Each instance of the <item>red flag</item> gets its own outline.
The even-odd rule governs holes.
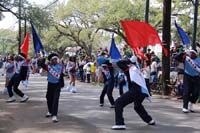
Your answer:
[[[24,39],[24,41],[20,48],[22,53],[26,55],[26,59],[28,59],[28,55],[29,45],[29,33],[26,33],[26,35]]]
[[[134,53],[142,60],[145,60],[146,58],[143,52],[138,48],[133,48]]]
[[[166,50],[163,46],[159,36],[156,30],[149,24],[145,22],[135,21],[131,20],[129,21],[121,21],[122,26],[125,32],[127,39],[128,42],[131,47],[132,48],[147,47],[145,46],[159,44],[162,46],[164,53],[166,56],[168,55]]]

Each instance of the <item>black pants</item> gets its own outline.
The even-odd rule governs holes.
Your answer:
[[[189,102],[193,103],[197,103],[196,102],[198,98],[200,85],[199,81],[200,83],[200,80],[198,76],[193,77],[186,74],[184,74],[183,85],[184,88],[183,93],[183,108],[189,109],[188,108],[188,104]]]
[[[81,69],[80,74],[81,81],[84,81],[84,71],[82,70]]]
[[[108,80],[104,83],[104,87],[100,96],[100,104],[103,104],[104,102],[104,98],[106,93],[107,94],[109,101],[111,105],[114,105],[115,101],[114,103],[114,99],[112,95],[113,90],[114,86],[114,80]]]
[[[147,79],[145,78],[146,85],[150,95],[151,95],[151,90],[150,86],[149,79]]]
[[[10,81],[9,82],[7,87],[9,95],[9,97],[12,97],[14,95],[12,90],[14,90],[15,93],[21,97],[25,96],[24,95],[24,93],[18,89],[18,87],[21,81],[21,76],[18,74],[14,74]]]
[[[145,99],[146,95],[140,92],[140,86],[138,86],[138,85],[134,83],[133,87],[135,88],[130,89],[129,87],[129,90],[116,100],[115,105],[115,124],[118,125],[125,125],[123,115],[123,108],[129,104],[134,102],[134,108],[135,110],[141,118],[141,119],[147,123],[151,121],[152,119],[152,118],[147,112],[142,104],[143,100]]]
[[[90,80],[91,74],[86,74],[88,84],[89,82],[90,84]]]
[[[119,91],[120,97],[123,93],[123,88],[124,84],[119,83]]]
[[[49,83],[48,81],[47,95],[46,93],[47,104],[49,112],[50,114],[51,112],[52,116],[57,116],[59,101],[60,94],[61,88],[59,83]]]

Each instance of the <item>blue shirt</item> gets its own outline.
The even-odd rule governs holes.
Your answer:
[[[63,66],[61,64],[51,65],[49,64],[50,67],[53,68],[54,72],[55,71],[60,75],[63,71]],[[54,76],[48,71],[48,76],[47,74],[48,78],[48,82],[53,83],[59,83],[59,79]]]
[[[101,66],[102,64],[108,60],[107,58],[103,56],[99,56],[98,58],[97,56],[97,66]]]
[[[10,78],[9,79],[14,75],[14,63],[7,63],[5,67],[6,71],[6,78]]]
[[[194,69],[189,63],[189,62],[185,60],[185,64],[184,62],[185,67],[184,72],[189,75],[192,76],[199,76],[199,72]],[[200,58],[194,58],[196,59],[192,59],[195,64],[199,67],[200,67],[200,63],[199,65],[200,61]]]

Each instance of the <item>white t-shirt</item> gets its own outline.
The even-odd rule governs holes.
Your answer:
[[[150,79],[150,72],[151,74],[150,66],[146,66],[148,67],[143,68],[142,74],[143,72],[143,77],[146,79]]]
[[[154,61],[152,62],[150,68],[151,66],[151,72],[157,72],[157,65],[156,61]]]

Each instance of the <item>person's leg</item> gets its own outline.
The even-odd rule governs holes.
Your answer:
[[[150,95],[151,95],[151,91],[150,86],[149,79],[145,79],[146,85]]]
[[[86,74],[87,79],[87,83],[89,83],[89,74]]]
[[[119,91],[120,97],[123,93],[123,85],[119,83]]]
[[[183,82],[184,89],[183,92],[183,108],[188,109],[189,95],[189,87],[188,89],[189,85],[189,81],[188,83],[189,77],[186,75],[184,75]]]
[[[7,87],[8,91],[9,97],[12,97],[14,95],[12,89],[12,88],[14,84],[15,78],[17,76],[14,75],[10,80],[8,83]]]
[[[91,74],[88,74],[88,83],[90,83],[90,80]]]
[[[149,123],[152,119],[152,118],[147,112],[142,104],[142,103],[146,96],[144,95],[146,94],[138,93],[136,94],[134,94],[134,100],[135,98],[134,103],[134,108],[135,110],[144,122]]]
[[[199,94],[200,83],[198,82],[200,82],[199,77],[195,77],[193,80],[191,87],[191,93],[189,94],[192,94],[190,98],[190,102],[193,104],[195,104],[198,98]]]
[[[83,71],[80,71],[81,82],[82,81],[84,81],[83,76]]]
[[[106,91],[110,104],[113,105],[114,105],[115,102],[112,94],[114,86],[114,82],[115,81],[112,80],[108,81],[107,93]]]
[[[7,88],[8,84],[10,79],[7,77],[5,79],[5,88]]]
[[[53,110],[52,112],[53,103],[53,99],[54,89],[52,84],[50,83],[48,83],[46,97],[47,101],[47,105],[49,113],[52,114]]]
[[[125,125],[123,115],[123,108],[127,105],[133,102],[134,97],[133,92],[129,91],[127,91],[127,92],[120,96],[115,102],[115,124],[118,125]]]
[[[60,91],[61,89],[59,85],[60,84],[56,85],[54,89],[53,99],[52,103],[53,101],[52,106],[52,116],[57,116],[59,103]]]
[[[72,93],[76,93],[77,91],[77,87],[76,89],[75,84],[76,78],[74,73],[72,76],[72,86],[71,91]]]
[[[14,82],[13,89],[15,93],[21,97],[25,96],[24,95],[24,93],[20,90],[18,88],[21,81],[21,79],[19,75],[17,76],[16,77],[16,78]]]
[[[100,104],[104,104],[104,98],[107,91],[107,89],[108,85],[105,83],[104,82],[104,86],[100,96]]]

